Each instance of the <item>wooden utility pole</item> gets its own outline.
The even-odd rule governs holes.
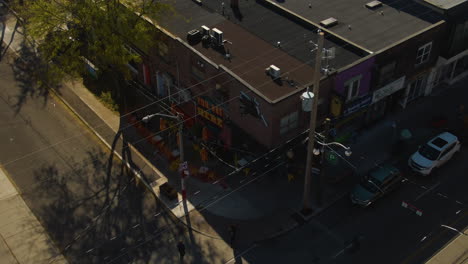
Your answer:
[[[303,205],[302,214],[307,215],[312,212],[311,194],[312,178],[312,165],[313,151],[315,140],[316,121],[317,115],[318,104],[319,96],[319,88],[321,73],[321,68],[322,52],[324,40],[324,33],[319,31],[318,38],[318,42],[316,54],[314,73],[313,94],[312,108],[310,118],[310,125],[307,156],[306,165],[304,186],[303,201]],[[314,190],[318,190],[319,186],[315,186]]]

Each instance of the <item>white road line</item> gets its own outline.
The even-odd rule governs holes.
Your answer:
[[[462,211],[460,210],[459,210],[455,213],[458,214]]]
[[[424,236],[420,241],[421,242],[423,242],[427,237],[428,236]]]
[[[202,191],[199,190],[195,192],[194,195],[194,196],[200,193]]]
[[[448,198],[448,197],[440,193],[438,193],[436,194],[444,198]]]
[[[138,227],[139,225],[140,227],[140,224],[136,224],[136,225],[132,227],[133,229]]]
[[[430,188],[429,189],[425,188],[426,190],[417,197],[416,198],[414,201],[417,201],[418,200],[425,195],[434,189],[438,186],[439,186],[441,182],[439,181]]]
[[[113,240],[117,238],[117,236],[115,236],[110,239],[111,240]]]
[[[457,200],[456,199],[456,203],[461,204],[459,205],[463,205],[463,203]]]
[[[88,253],[89,253],[93,251],[95,249],[93,248],[92,248],[87,251],[85,252]]]
[[[247,249],[235,256],[226,262],[224,263],[226,264],[230,263],[234,261],[238,258],[245,254],[249,251],[256,247],[257,245],[255,244],[253,245]]]

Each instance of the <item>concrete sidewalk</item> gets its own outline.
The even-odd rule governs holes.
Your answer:
[[[468,259],[468,236],[460,234],[450,242],[443,248],[428,260],[425,264],[448,264],[446,263],[455,264],[466,264]],[[465,229],[465,235],[468,229]]]
[[[25,203],[3,170],[0,167],[0,262],[3,264],[22,264],[55,263],[68,263],[56,247],[44,229]]]

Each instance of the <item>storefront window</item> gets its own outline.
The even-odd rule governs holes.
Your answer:
[[[466,71],[468,71],[468,55],[466,55],[458,60],[454,70],[454,75],[452,76],[456,77]]]
[[[424,86],[425,81],[425,77],[423,76],[421,76],[410,84],[410,88],[408,96],[408,102],[413,100],[419,97],[424,93],[424,89],[425,85]]]

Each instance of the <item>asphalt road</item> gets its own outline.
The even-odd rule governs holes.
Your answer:
[[[422,263],[453,237],[457,233],[439,226],[443,224],[461,229],[468,225],[468,198],[466,194],[468,163],[468,147],[463,147],[461,152],[443,167],[439,169],[430,177],[423,177],[415,175],[407,169],[405,158],[396,163],[405,173],[407,180],[395,191],[384,197],[368,208],[360,208],[351,204],[349,197],[345,196],[321,215],[290,233],[284,236],[259,246],[245,255],[246,259],[253,263],[281,263],[285,262],[296,263],[386,263],[390,264],[399,263]],[[352,251],[351,240],[357,236],[361,236],[360,249]],[[407,202],[422,212],[421,216],[417,215],[415,211],[402,206],[403,201]]]
[[[197,263],[214,263],[213,258],[226,260],[232,257],[232,250],[222,241],[191,232],[177,224],[172,217],[167,214],[148,192],[136,184],[133,178],[122,164],[55,96],[33,88],[25,74],[19,74],[19,66],[13,69],[10,64],[15,64],[15,59],[9,54],[0,61],[0,146],[0,164],[8,173],[16,185],[25,201],[49,233],[57,246],[71,263],[128,263],[132,261],[140,263],[175,263],[179,258],[176,246],[177,240],[185,241],[190,259]],[[192,223],[196,224],[202,219],[192,216]]]

